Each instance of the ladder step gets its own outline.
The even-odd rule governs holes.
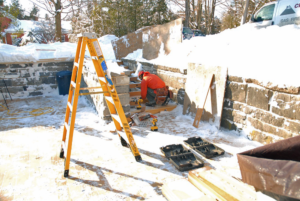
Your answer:
[[[111,114],[112,118],[113,118],[119,122],[122,127],[122,122],[119,116],[120,115],[115,114]]]
[[[67,104],[71,112],[72,112],[72,106],[70,102],[67,103]]]
[[[106,100],[112,103],[113,104],[114,104],[113,100],[111,96],[105,96]]]
[[[76,87],[76,83],[73,81],[71,81],[71,85],[75,88]]]
[[[64,124],[64,125],[67,131],[68,134],[69,131],[69,127],[66,121]]]
[[[99,77],[99,81],[100,80],[106,83],[106,81],[105,77]]]

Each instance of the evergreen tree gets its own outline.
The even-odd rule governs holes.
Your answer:
[[[24,17],[24,9],[23,11],[21,4],[20,6],[19,0],[12,0],[11,2],[11,6],[10,4],[8,12],[12,15],[18,19],[23,19]]]

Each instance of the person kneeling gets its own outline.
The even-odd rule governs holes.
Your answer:
[[[168,86],[166,86],[164,82],[156,75],[149,72],[140,71],[138,75],[140,80],[142,80],[141,83],[141,97],[145,102],[146,98],[147,98],[149,102],[145,104],[147,105],[145,106],[149,106],[153,107],[156,105],[167,105],[169,101],[173,94],[172,92],[168,90]]]

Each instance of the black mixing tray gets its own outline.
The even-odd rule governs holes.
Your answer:
[[[204,166],[204,161],[201,160],[201,159],[194,157],[196,156],[182,145],[180,144],[171,144],[173,145],[169,145],[160,148],[161,152],[164,154],[167,159],[169,159],[172,164],[180,171],[184,171],[202,167]]]
[[[225,151],[217,146],[205,140],[204,140],[200,137],[191,137],[193,138],[189,138],[183,142],[187,145],[187,146],[194,150],[198,153],[202,155],[206,158],[211,158],[222,155],[226,152]]]

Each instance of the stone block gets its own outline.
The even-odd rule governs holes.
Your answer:
[[[253,131],[249,133],[251,137],[252,140],[257,141],[263,144],[269,144],[274,142],[275,141],[272,136],[266,135],[262,132],[260,131],[253,130]]]
[[[122,94],[118,94],[120,101],[122,106],[127,105],[131,104],[130,103],[130,97],[129,93],[124,93]]]
[[[236,130],[237,128],[236,124],[235,123],[231,123],[229,120],[222,118],[221,121],[221,127],[226,128],[230,130]]]
[[[278,116],[266,111],[251,107],[247,107],[246,111],[248,112],[250,111],[252,112],[247,114],[252,114],[252,117],[260,120],[266,123],[279,127],[283,127],[284,119],[283,117],[278,117]]]
[[[251,126],[255,128],[256,129],[261,130],[259,131],[263,131],[263,122],[260,121],[260,120],[253,118],[249,116],[247,118],[248,123],[249,121],[251,125]]]
[[[20,78],[18,79],[11,79],[11,86],[22,86],[27,84],[27,83],[26,79],[29,79],[27,78]]]
[[[35,91],[37,92],[31,92],[30,91],[29,96],[32,96],[43,95],[43,93],[39,91]]]
[[[124,75],[122,76],[118,76],[112,77],[112,80],[115,86],[125,85],[129,85],[130,83],[130,78],[128,76],[124,76]]]
[[[273,134],[280,137],[287,138],[292,137],[292,133],[284,129],[280,128],[277,127],[263,122],[257,119],[251,117],[247,117],[248,120],[254,128],[264,132]]]
[[[270,94],[270,90],[262,88],[252,87],[253,86],[249,87],[248,85],[247,94],[247,103],[248,105],[253,106],[258,108],[263,109],[268,111],[269,109],[269,99],[271,98],[272,94],[271,92]]]
[[[296,103],[291,103],[291,102],[289,103],[284,103],[278,104],[278,107],[273,106],[272,108],[272,112],[280,116],[286,117],[292,119],[296,119],[296,110],[299,115],[299,111],[297,111],[299,107],[299,105],[294,104]]]
[[[300,133],[300,123],[295,121],[287,120],[286,121],[284,125],[284,127],[285,129],[290,131],[295,134],[299,135]]]
[[[7,88],[9,86],[13,86],[13,84],[12,79],[4,79],[5,83],[3,82],[2,80],[0,83],[0,87],[5,87],[5,85],[6,83]]]
[[[230,109],[223,108],[222,118],[224,118],[240,124],[245,124],[246,115],[238,111]]]
[[[12,64],[11,63],[10,68],[24,68],[27,66],[24,64]]]
[[[53,75],[52,77],[48,76],[50,77],[41,77],[40,79],[42,82],[42,84],[56,84],[56,79]]]
[[[245,103],[246,101],[247,84],[242,84],[231,82],[227,82],[227,84],[225,94],[225,98],[227,98],[234,101],[237,101]]]
[[[0,64],[0,69],[3,69],[8,68],[8,65],[4,64]]]
[[[17,86],[13,87],[9,87],[8,89],[9,93],[13,94],[24,91],[24,88],[21,86]],[[4,88],[2,89],[5,94],[7,92],[6,88]]]
[[[243,83],[243,78],[242,77],[232,76],[228,75],[227,80],[228,81],[232,82],[236,82]]]
[[[122,85],[120,86],[115,86],[116,90],[118,94],[125,93],[129,93],[129,85]]]
[[[177,102],[182,105],[184,104],[184,102],[185,90],[182,88],[180,88],[177,92]]]
[[[226,99],[225,98],[223,107],[228,108],[235,109],[233,110],[238,110],[244,112],[245,112],[245,108],[248,107],[244,104],[239,102],[233,101],[228,100],[230,99]]]
[[[48,76],[53,76],[54,73],[52,72],[39,72],[39,74],[41,77]],[[56,74],[56,73],[55,72],[55,74]]]

